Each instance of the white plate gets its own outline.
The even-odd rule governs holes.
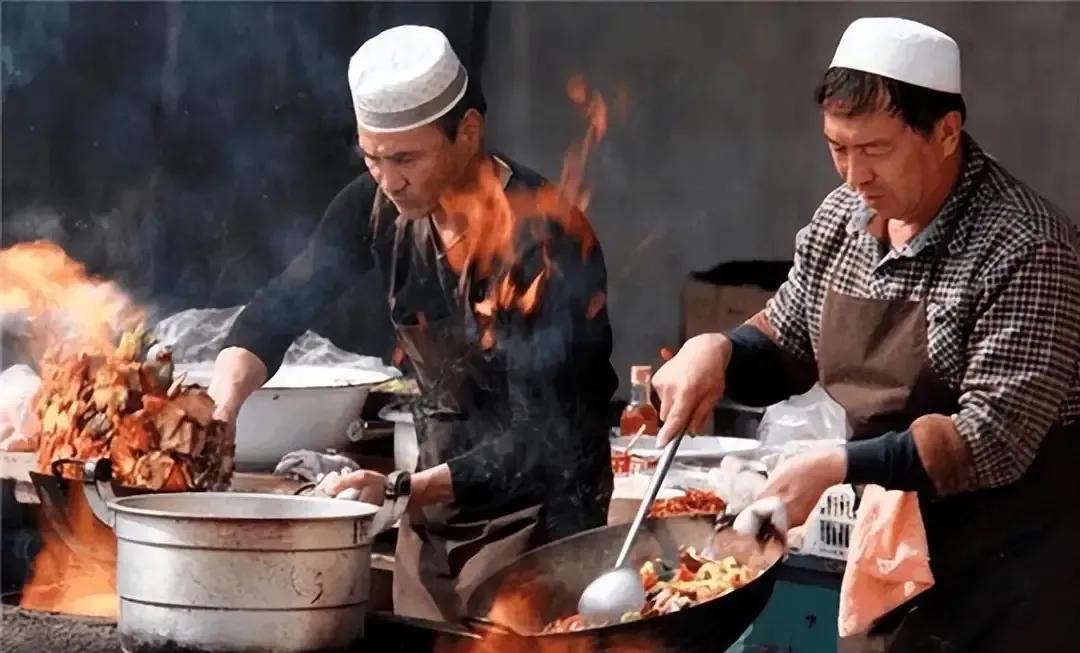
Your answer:
[[[675,456],[675,459],[718,460],[730,454],[752,451],[760,447],[760,442],[752,439],[715,436],[703,436],[689,437],[684,438]],[[655,436],[642,436],[631,451],[633,455],[649,458],[661,456],[662,448],[657,448]],[[633,436],[621,436],[610,439],[613,452],[623,452]]]

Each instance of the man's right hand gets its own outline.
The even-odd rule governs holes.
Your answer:
[[[228,440],[235,443],[237,413],[224,405],[215,402],[215,407],[212,416],[213,420],[221,422],[225,424],[225,433]]]
[[[653,385],[660,399],[660,418],[664,423],[657,436],[658,446],[664,446],[681,433],[702,430],[711,412],[724,393],[726,369],[731,355],[731,343],[724,334],[703,334],[688,340],[673,358],[662,366],[653,377]]]
[[[230,440],[235,441],[236,421],[241,405],[254,391],[263,385],[267,378],[267,368],[260,359],[249,351],[236,347],[229,347],[220,352],[215,362],[214,370],[208,393],[215,403],[213,418],[226,424],[226,433]]]

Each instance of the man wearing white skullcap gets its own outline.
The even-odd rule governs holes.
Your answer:
[[[490,195],[476,194],[475,212],[451,210],[447,205],[486,188],[515,197],[535,195],[548,184],[540,175],[485,149],[483,97],[441,31],[409,24],[387,30],[361,45],[348,64],[348,81],[358,128],[358,144],[368,169],[334,198],[303,253],[251,300],[238,317],[217,360],[211,390],[220,418],[231,424],[244,400],[277,370],[289,345],[370,269],[379,271],[399,345],[422,391],[412,406],[419,451],[417,467],[390,474],[346,470],[347,459],[303,451],[285,456],[278,473],[325,474],[318,490],[335,496],[344,492],[381,503],[384,495],[409,501],[398,531],[394,576],[394,611],[410,616],[453,621],[462,616],[474,587],[495,568],[536,545],[604,524],[612,483],[606,418],[617,380],[610,363],[611,332],[605,307],[606,273],[602,253],[584,216],[574,213],[574,225],[547,215],[535,216],[513,233],[514,260],[474,257],[500,234],[488,233],[483,219],[499,208]],[[519,283],[542,279],[538,303],[525,310],[473,311],[506,282]],[[351,307],[358,319],[366,318],[366,306]]]
[[[700,418],[724,394],[746,404],[769,405],[819,384],[847,413],[851,442],[790,457],[774,469],[758,501],[737,517],[736,527],[754,533],[765,519],[781,527],[802,525],[826,489],[844,483],[910,492],[909,510],[897,511],[891,533],[925,532],[933,587],[901,577],[889,606],[879,592],[872,601],[882,607],[869,634],[889,651],[1074,651],[1080,641],[1080,524],[1076,507],[1080,462],[1080,235],[1067,217],[987,155],[966,131],[959,48],[951,37],[932,27],[900,18],[863,18],[848,26],[816,92],[826,142],[843,184],[828,195],[796,239],[793,270],[763,312],[731,332],[694,337],[655,375],[654,384],[661,398],[662,442]],[[920,543],[873,530],[859,548],[879,557],[858,560],[879,582]],[[860,509],[872,524],[882,503]]]

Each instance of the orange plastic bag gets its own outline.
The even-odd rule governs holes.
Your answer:
[[[844,637],[866,633],[876,620],[930,588],[935,583],[929,565],[928,544],[916,493],[887,490],[879,486],[872,485],[865,488],[851,538],[848,559],[841,587],[838,624],[839,636]]]

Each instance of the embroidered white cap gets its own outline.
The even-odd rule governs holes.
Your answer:
[[[941,31],[918,22],[900,18],[876,17],[857,19],[846,29],[836,49],[830,68],[840,67],[866,72],[942,92],[961,94],[961,73],[959,47],[953,39]]]
[[[348,77],[358,127],[375,132],[391,132],[408,130],[433,122],[447,113],[465,95],[468,79],[467,73],[444,34],[435,28],[413,25],[402,25],[384,31],[365,42],[350,59]]]

